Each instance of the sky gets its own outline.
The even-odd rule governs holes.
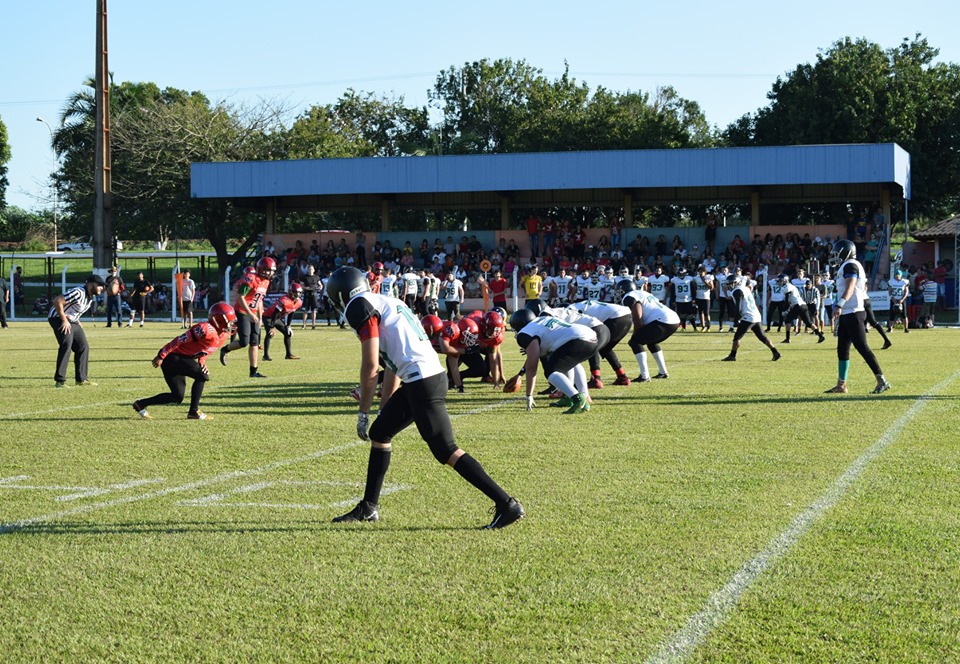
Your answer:
[[[881,0],[807,0],[802,3],[688,0],[684,2],[492,0],[474,3],[369,1],[354,3],[307,0],[108,0],[108,55],[115,82],[135,81],[205,93],[211,100],[244,103],[265,99],[281,101],[295,113],[311,106],[335,102],[348,89],[403,99],[407,105],[423,106],[440,71],[486,58],[523,60],[551,79],[559,77],[568,63],[571,76],[593,89],[654,92],[660,86],[672,85],[682,97],[698,102],[710,123],[721,128],[768,104],[766,96],[776,80],[846,37],[867,39],[888,50],[919,33],[940,51],[940,61],[960,62],[960,45],[954,33],[960,22],[960,2],[921,0],[910,3]],[[49,177],[53,164],[49,130],[36,119],[40,116],[56,129],[65,102],[95,72],[96,0],[0,0],[0,118],[6,126],[12,153],[6,202],[32,211],[51,208]]]

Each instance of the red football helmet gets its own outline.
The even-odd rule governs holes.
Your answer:
[[[434,339],[443,329],[443,321],[438,316],[430,314],[425,316],[421,319],[421,324],[429,339]]]
[[[262,257],[257,263],[256,269],[258,274],[263,278],[267,278],[271,277],[275,274],[277,265],[275,260],[270,257]]]
[[[257,269],[255,266],[251,265],[250,266],[246,266],[243,271],[243,275],[247,275],[256,273]]]
[[[299,282],[294,281],[290,283],[289,290],[289,295],[295,299],[302,298],[304,290],[302,286]]]
[[[208,317],[208,322],[220,333],[228,332],[232,333],[237,320],[237,316],[234,309],[231,305],[224,302],[220,302],[211,307]]]
[[[382,272],[384,268],[384,266],[382,262],[376,261],[378,262],[374,262],[371,268],[371,272],[377,273]]]
[[[469,318],[462,318],[457,325],[460,331],[460,336],[464,346],[472,346],[477,344],[480,331],[476,320]]]
[[[503,317],[499,312],[492,310],[483,315],[483,327],[484,335],[488,338],[495,338],[498,334],[502,335],[505,328],[505,325]]]

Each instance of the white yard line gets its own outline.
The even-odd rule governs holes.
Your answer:
[[[271,462],[253,469],[225,472],[209,478],[147,493],[88,504],[69,509],[7,523],[0,524],[0,535],[12,533],[29,526],[68,517],[153,499],[194,490],[229,481],[247,477],[266,474],[275,470],[311,461],[352,449],[369,443],[357,439],[350,443],[323,450],[319,450],[303,456]],[[512,399],[502,401],[451,416],[451,419],[485,412],[519,400]]]
[[[713,630],[722,624],[736,607],[740,599],[753,583],[807,533],[816,521],[839,502],[867,468],[897,437],[910,422],[920,414],[932,397],[944,390],[960,376],[958,372],[939,383],[917,399],[909,409],[895,421],[885,433],[844,471],[827,491],[811,503],[805,510],[795,517],[790,526],[770,541],[762,551],[737,571],[723,587],[710,596],[703,608],[688,619],[687,623],[669,638],[662,642],[656,654],[647,659],[648,664],[684,661],[702,644]]]

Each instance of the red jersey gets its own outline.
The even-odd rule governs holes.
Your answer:
[[[504,331],[501,327],[493,337],[486,336],[486,328],[482,326],[481,329],[481,334],[478,338],[478,345],[482,348],[488,349],[495,348],[501,345],[504,339]]]
[[[258,308],[263,298],[266,294],[270,283],[269,279],[261,278],[257,273],[251,273],[244,276],[239,282],[238,289],[237,298],[234,305],[238,315],[242,314],[243,310],[239,303],[242,300],[246,301],[250,309],[254,311]]]
[[[506,298],[505,294],[509,284],[505,278],[502,277],[498,279],[492,279],[488,284],[491,294],[492,292],[494,302],[504,302]]]
[[[162,360],[171,354],[176,354],[197,359],[202,366],[205,362],[205,357],[215,352],[228,341],[230,336],[228,332],[219,333],[209,322],[202,322],[196,324],[188,330],[165,345],[157,354]]]
[[[265,320],[273,320],[277,318],[283,318],[299,309],[303,304],[302,299],[298,298],[294,300],[288,294],[284,294],[278,299],[270,307],[265,310],[263,315]]]
[[[371,292],[376,293],[380,293],[381,284],[382,280],[382,276],[371,272],[367,272],[367,277],[370,287]]]

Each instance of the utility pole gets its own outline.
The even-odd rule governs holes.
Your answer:
[[[50,134],[53,159],[52,164],[52,174],[51,174],[53,194],[53,214],[54,234],[53,251],[58,251],[58,210],[59,206],[58,193],[56,178],[58,159],[58,154],[55,141],[55,135],[53,130],[49,123],[41,117],[37,117],[36,121],[43,123],[48,129]]]
[[[94,184],[96,200],[94,214],[93,241],[93,269],[99,273],[106,274],[107,269],[112,265],[114,256],[114,242],[112,212],[112,195],[110,117],[110,85],[108,63],[107,34],[107,0],[97,0],[96,56],[95,93],[96,97],[95,120],[95,165]]]

